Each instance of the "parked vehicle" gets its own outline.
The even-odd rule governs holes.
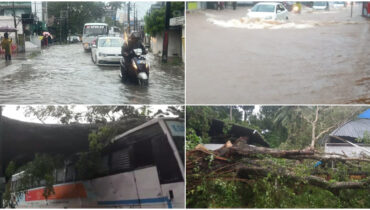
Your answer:
[[[112,36],[117,36],[118,37],[122,35],[122,33],[120,29],[121,28],[119,28],[115,26],[111,27],[110,27],[109,31],[109,35]]]
[[[124,43],[124,42],[123,38],[117,37],[113,37],[101,36],[103,37],[98,37],[96,41],[93,44],[91,50],[91,57],[93,62],[98,65],[117,65],[117,67],[120,63],[121,55],[121,48]]]
[[[11,176],[11,187],[12,205],[17,208],[133,208],[184,208],[184,120],[174,118],[157,118],[114,137],[101,153],[100,161],[96,163],[97,167],[97,175],[91,179],[81,179],[78,175],[78,155],[66,160],[63,168],[56,169],[54,175],[55,182],[54,193],[46,200],[43,194],[46,180],[33,184],[33,186],[27,187],[20,185],[25,177],[23,172]]]
[[[315,10],[329,10],[329,2],[316,2],[316,0],[313,4],[313,7],[311,7]]]
[[[247,14],[247,18],[248,17],[252,19],[274,20],[288,20],[288,12],[286,8],[280,3],[274,3],[262,2],[264,3],[259,3],[252,7]]]
[[[79,36],[77,35],[70,35],[72,36],[68,36],[67,39],[70,43],[76,43],[81,41]]]
[[[343,8],[347,6],[346,2],[344,1],[336,1],[334,2],[333,3],[333,8]]]
[[[130,62],[126,64],[124,58],[121,59],[120,67],[121,67],[120,77],[122,78],[122,81],[132,80],[133,81],[137,81],[140,86],[146,86],[148,85],[149,75],[149,63],[146,59],[145,55],[143,55],[142,49],[138,48],[131,51],[131,56],[132,58]]]
[[[83,30],[83,34],[82,38],[83,48],[87,51],[91,49],[92,42],[96,40],[98,36],[104,35],[108,35],[108,25],[105,23],[86,23],[84,26]]]
[[[363,2],[362,5],[362,15],[365,17],[370,17],[370,2]]]

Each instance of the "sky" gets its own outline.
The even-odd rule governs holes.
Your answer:
[[[37,118],[32,116],[28,117],[25,116],[23,109],[26,105],[19,106],[17,105],[5,105],[4,107],[3,105],[3,110],[2,115],[6,117],[22,121],[28,122],[41,123]],[[153,105],[148,108],[152,111],[152,115],[158,111],[160,109],[162,109],[162,111],[166,111],[168,106],[166,105]],[[77,112],[83,112],[87,111],[87,109],[86,105],[75,105],[74,110]],[[48,118],[43,122],[52,124],[53,123],[59,123],[58,119],[52,118]],[[141,107],[143,105],[133,105],[136,109]],[[172,115],[168,116],[171,117],[175,117]],[[21,108],[17,110],[17,107]]]

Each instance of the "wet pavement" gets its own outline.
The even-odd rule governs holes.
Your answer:
[[[186,84],[187,103],[192,104],[206,103],[219,104],[319,104],[370,103],[370,20],[360,16],[360,6],[354,6],[353,17],[350,17],[350,8],[334,9],[327,11],[314,11],[306,7],[301,14],[289,14],[289,22],[263,21],[254,21],[246,19],[247,7],[240,7],[235,11],[228,9],[223,11],[209,10],[199,11],[187,14],[187,57]]]
[[[10,65],[0,68],[0,104],[112,104],[180,104],[184,103],[184,69],[183,65],[170,66],[161,64],[158,58],[150,54],[146,56],[151,65],[149,87],[140,87],[136,84],[130,83],[122,83],[119,74],[119,66],[111,67],[100,67],[95,65],[91,60],[90,53],[85,53],[80,43],[70,45],[58,45],[42,50],[40,55],[23,61],[15,61]]]

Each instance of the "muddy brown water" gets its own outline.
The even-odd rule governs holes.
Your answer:
[[[357,6],[351,19],[349,8],[321,12],[306,10],[301,15],[290,15],[290,20],[286,23],[277,23],[275,28],[259,26],[264,23],[244,21],[247,8],[239,8],[235,11],[230,10],[220,11],[208,10],[187,14],[187,21],[187,103],[244,104],[329,104],[356,103],[369,103],[370,93],[370,87],[368,78],[370,74],[370,47],[370,21],[360,16],[359,8]],[[309,27],[294,27],[298,26],[309,25]]]
[[[85,53],[80,43],[61,46],[52,46],[48,49],[43,50],[41,55],[25,61],[16,62],[1,69],[0,70],[0,104],[52,104],[56,103],[61,104],[164,104],[180,104],[184,103],[184,71],[183,66],[178,66],[162,65],[158,58],[150,54],[147,57],[151,64],[149,86],[144,88],[132,83],[122,83],[119,76],[119,67],[100,67],[93,64],[91,60],[90,53]]]

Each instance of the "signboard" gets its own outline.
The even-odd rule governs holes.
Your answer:
[[[176,26],[183,25],[185,24],[185,20],[184,16],[179,16],[181,17],[175,17],[170,19],[170,26]]]

